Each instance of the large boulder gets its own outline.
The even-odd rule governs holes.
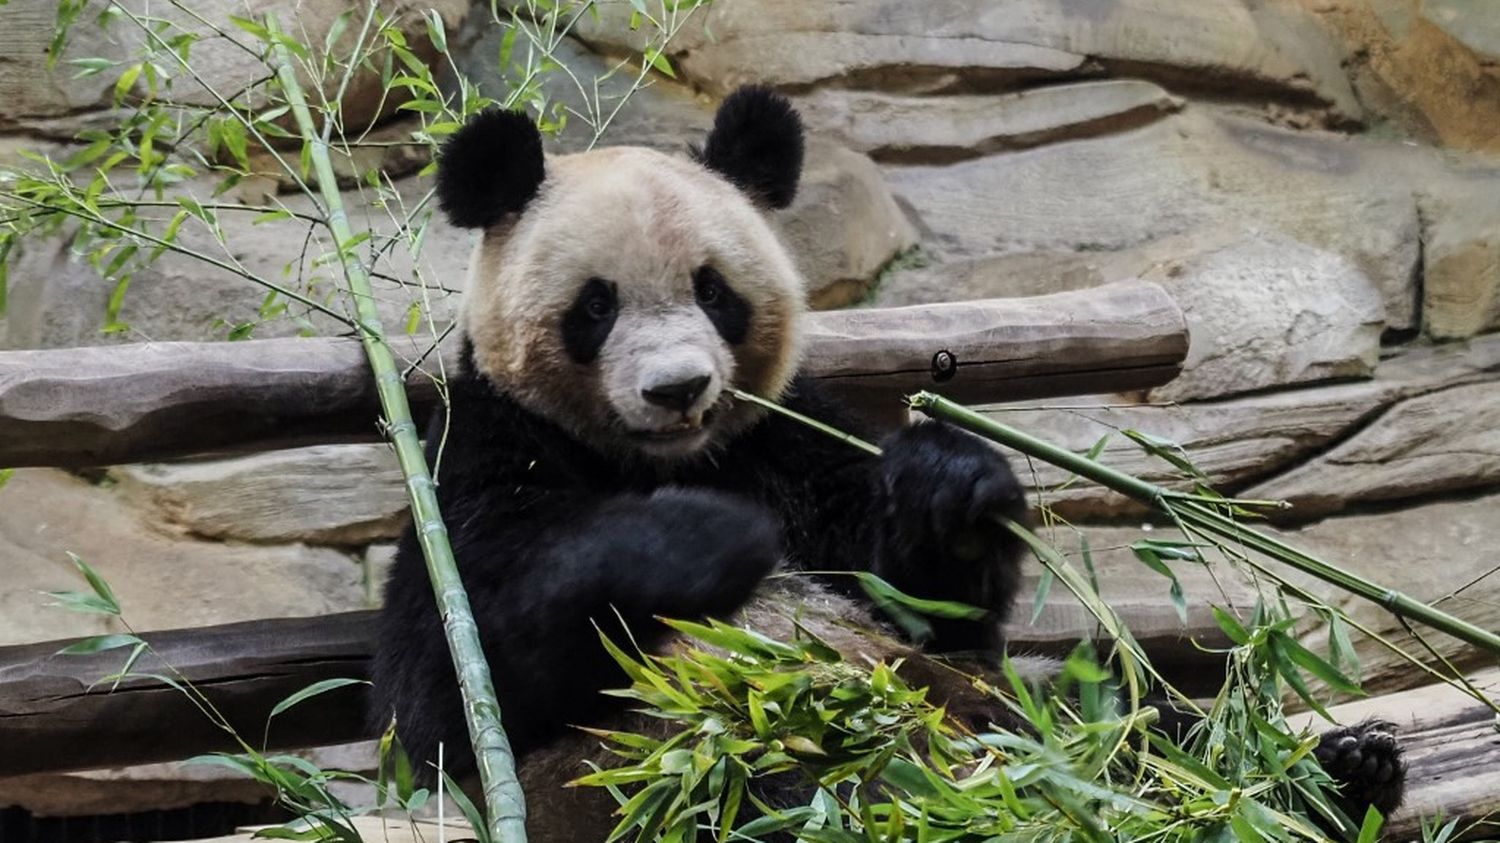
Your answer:
[[[1378,289],[1364,273],[1340,256],[1310,247],[1277,232],[1239,240],[1230,240],[1175,259],[1165,259],[1143,277],[1160,282],[1184,311],[1191,340],[1182,375],[1150,393],[1153,400],[1174,401],[1215,397],[1299,383],[1370,376],[1378,359],[1385,312]]]
[[[235,271],[210,266],[196,257],[170,252],[134,275],[117,318],[129,328],[110,335],[101,333],[113,288],[70,244],[65,236],[24,242],[11,273],[9,306],[0,322],[0,347],[30,348],[96,345],[108,342],[225,339],[238,326],[251,325],[256,338],[348,332],[346,323],[280,296],[273,304],[286,306],[282,311],[264,309],[269,291]],[[310,298],[338,313],[353,313],[338,266],[328,259],[326,238],[309,237],[309,224],[299,218],[259,222],[256,213],[222,211],[217,215],[222,244],[196,219],[190,219],[179,231],[178,245]],[[418,349],[433,330],[441,331],[455,316],[472,247],[472,233],[452,227],[436,214],[424,233],[420,254],[413,259],[404,241],[385,251],[371,282],[387,329],[395,341]],[[382,211],[361,206],[358,194],[348,193],[352,215],[371,226],[377,237],[395,232],[395,226]],[[410,179],[396,183],[403,200],[410,208],[428,189],[427,181]],[[422,312],[432,314],[435,329],[422,320],[411,338],[403,336],[412,306],[425,300]],[[314,207],[302,194],[279,197],[279,203],[294,213],[311,213]],[[199,185],[205,203],[212,187]]]
[[[1375,282],[1383,300],[1385,325],[1395,329],[1415,329],[1418,320],[1415,279],[1420,261],[1420,230],[1413,186],[1419,175],[1433,177],[1429,159],[1406,148],[1317,132],[1297,132],[1189,106],[1179,114],[1130,131],[940,166],[896,166],[886,168],[895,194],[918,214],[925,248],[939,264],[1031,253],[1082,253],[1083,259],[1106,260],[1105,253],[1215,226],[1274,231],[1343,258]],[[1015,294],[1000,287],[988,295]]]

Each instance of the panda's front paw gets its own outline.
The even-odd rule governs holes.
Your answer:
[[[1360,823],[1367,808],[1373,805],[1387,818],[1401,804],[1404,794],[1406,767],[1401,749],[1395,737],[1393,724],[1379,720],[1368,720],[1353,726],[1334,729],[1321,735],[1319,744],[1314,752],[1319,763],[1338,785],[1340,806],[1353,822]]]
[[[632,516],[621,523],[612,539],[619,544],[615,563],[635,561],[634,570],[619,571],[618,589],[636,593],[653,613],[679,616],[724,616],[743,605],[782,558],[779,524],[766,508],[733,496],[709,490],[667,487],[634,504]]]
[[[1025,514],[1024,492],[1005,459],[991,446],[976,437],[941,422],[927,422],[901,430],[887,441],[881,465],[886,504],[885,518],[894,529],[894,537],[904,552],[919,551],[925,545],[937,548],[946,559],[963,562],[977,561],[990,554],[992,541],[1001,531],[994,520],[998,517],[1020,520]]]
[[[1019,580],[1020,543],[997,519],[1024,520],[1026,508],[1023,490],[1002,455],[985,441],[945,424],[929,421],[901,431],[887,440],[880,466],[884,505],[883,522],[886,550],[875,572],[914,596],[967,603],[988,610],[982,622],[937,621],[935,648],[943,650],[993,649],[999,642],[998,624],[1007,617]]]

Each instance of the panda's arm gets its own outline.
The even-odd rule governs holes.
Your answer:
[[[989,612],[983,623],[936,621],[937,646],[946,649],[968,649],[998,645],[998,625],[1007,616],[1019,579],[1020,543],[996,524],[995,515],[1024,519],[1024,496],[1004,457],[983,441],[947,425],[924,422],[882,439],[883,456],[876,458],[792,420],[772,416],[758,428],[745,458],[759,460],[767,474],[765,497],[783,516],[790,560],[809,570],[870,570],[906,592],[921,597],[952,600],[980,606]],[[797,379],[785,398],[788,407],[852,433],[868,436],[861,422],[807,378]],[[829,580],[848,590],[848,576]]]

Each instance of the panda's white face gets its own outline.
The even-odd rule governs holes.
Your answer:
[[[600,450],[666,460],[686,458],[739,431],[757,416],[755,409],[728,398],[729,386],[777,397],[795,372],[798,355],[797,321],[803,306],[803,281],[759,209],[741,191],[700,164],[645,149],[621,147],[547,159],[545,179],[523,212],[485,230],[473,261],[464,319],[479,369],[529,409],[544,415]]]

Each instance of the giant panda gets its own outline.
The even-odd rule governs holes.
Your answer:
[[[615,803],[600,788],[562,789],[598,747],[571,726],[611,724],[633,717],[602,691],[628,682],[598,641],[598,629],[651,650],[671,646],[669,630],[653,618],[741,617],[769,635],[791,635],[791,615],[860,662],[906,660],[907,670],[953,711],[996,708],[948,671],[923,669],[913,645],[881,632],[881,621],[845,576],[766,578],[774,569],[870,570],[910,595],[976,604],[982,620],[936,620],[928,651],[997,654],[1019,580],[1021,546],[988,516],[1025,517],[1022,486],[994,447],[940,422],[917,423],[883,439],[883,456],[870,456],[783,417],[729,398],[729,387],[748,391],[859,434],[864,426],[799,372],[804,282],[767,216],[792,202],[799,182],[804,144],[800,119],[783,96],[751,86],[725,98],[704,143],[685,157],[630,146],[545,156],[537,127],[523,114],[492,109],[474,116],[444,145],[437,175],[437,201],[452,224],[478,230],[462,318],[463,362],[449,383],[451,409],[435,414],[427,439],[442,511],[493,675],[506,730],[520,763],[533,841],[604,839]],[[413,526],[404,536],[388,583],[373,666],[373,717],[383,728],[394,715],[398,737],[419,769],[430,769],[443,743],[447,770],[460,780],[475,769],[450,656]],[[1319,754],[1353,799],[1390,810],[1401,797],[1400,752],[1385,729],[1363,726],[1325,738]]]

